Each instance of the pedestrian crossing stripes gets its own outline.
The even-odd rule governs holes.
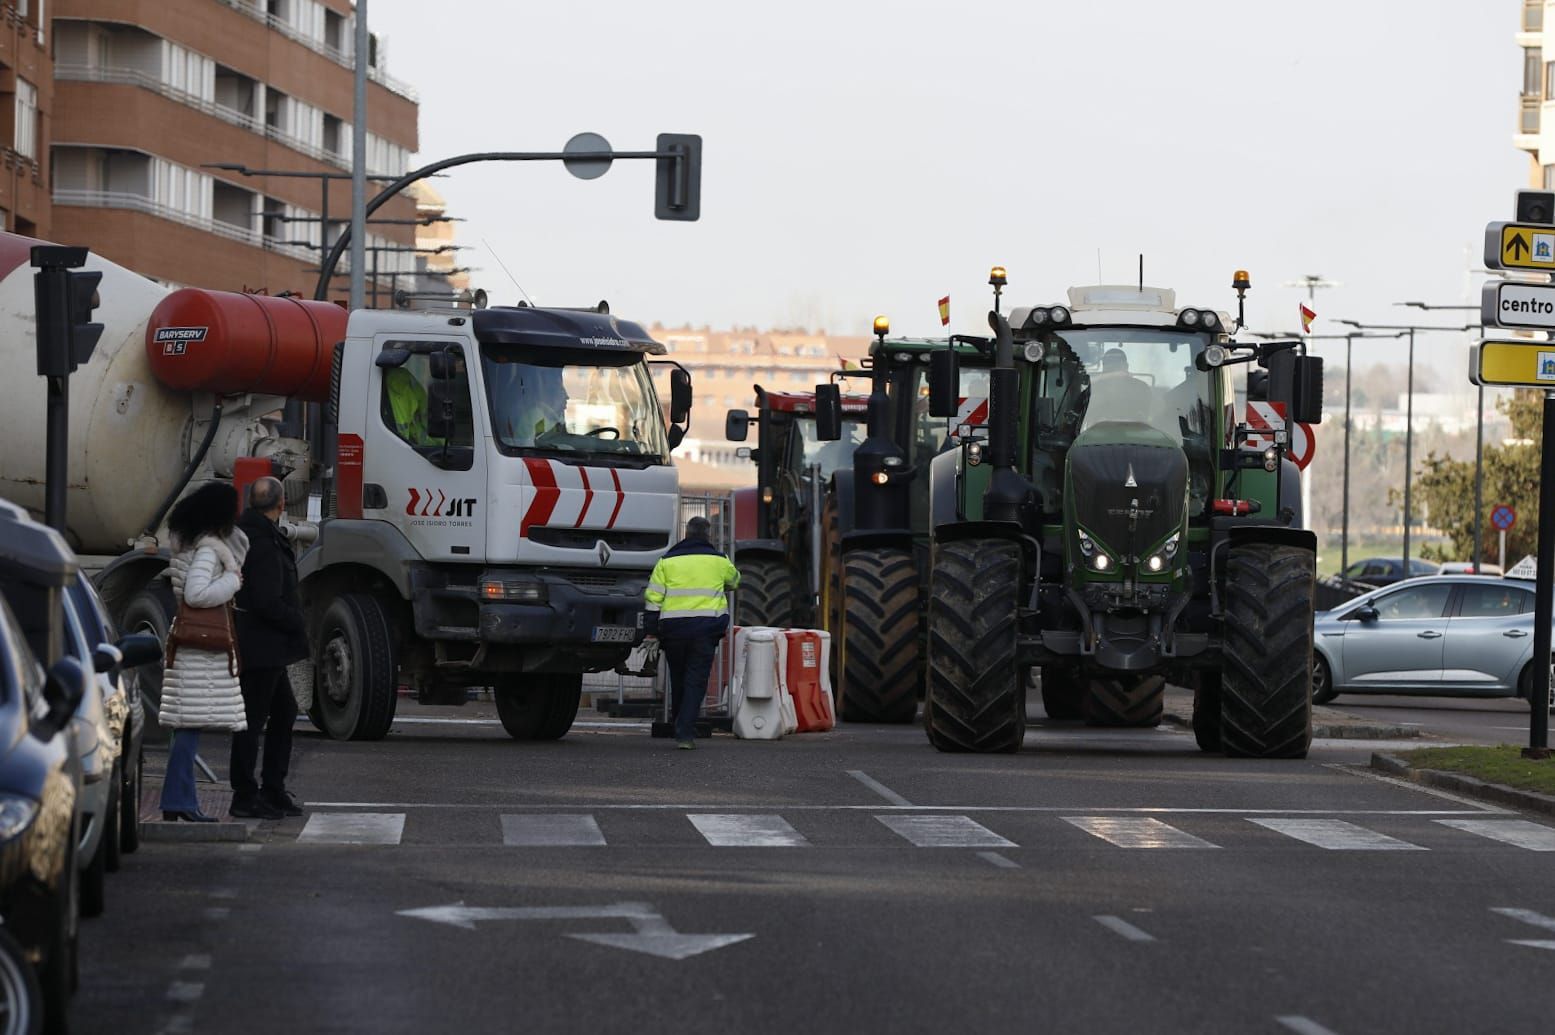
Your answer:
[[[515,848],[553,848],[683,844],[694,838],[713,848],[798,848],[879,846],[884,836],[852,822],[842,829],[830,822],[801,831],[780,814],[683,812],[684,826],[655,822],[652,835],[644,837],[644,828],[607,814],[604,826],[592,813],[503,813],[489,842]],[[1429,851],[1428,846],[1344,820],[1282,817],[1243,817],[1211,823],[1205,837],[1153,817],[1061,816],[1062,823],[1110,846],[1132,850],[1185,850],[1268,847],[1251,829],[1255,827],[1309,847],[1339,851]],[[1008,828],[998,832],[964,814],[873,814],[876,824],[915,848],[990,849],[1076,847],[1082,842],[1061,837],[1064,826],[1047,819],[1034,831],[1030,820],[1017,824],[1006,818],[996,824]],[[312,811],[296,840],[303,845],[398,845],[404,842],[409,814],[413,840],[428,844],[427,825],[437,823],[432,814],[338,811]],[[1512,818],[1460,819],[1419,820],[1405,834],[1435,844],[1464,835],[1505,848],[1555,853],[1555,826]]]

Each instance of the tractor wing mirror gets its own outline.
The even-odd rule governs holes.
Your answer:
[[[1314,356],[1299,356],[1294,359],[1291,384],[1290,417],[1296,422],[1313,424],[1321,422],[1323,411],[1324,378],[1323,358]]]
[[[842,436],[842,409],[840,395],[840,388],[836,383],[817,384],[815,388],[817,437],[822,441],[839,441]]]
[[[748,412],[742,409],[732,409],[726,414],[725,436],[726,440],[736,442],[745,441],[748,435],[750,420]]]
[[[930,355],[929,386],[929,412],[931,417],[947,418],[956,416],[959,408],[959,357],[953,346],[934,352]]]

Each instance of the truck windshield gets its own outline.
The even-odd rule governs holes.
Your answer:
[[[490,408],[493,434],[500,450],[508,454],[559,454],[628,461],[665,460],[669,454],[665,424],[646,364],[638,353],[615,354],[581,350],[543,350],[521,346],[483,345],[481,351],[483,375]]]
[[[802,466],[805,470],[814,465],[819,465],[822,481],[827,480],[840,467],[848,465],[856,448],[865,439],[865,427],[861,421],[844,420],[842,424],[842,437],[836,441],[822,441],[818,438],[816,423],[813,418],[801,418],[796,421],[803,449]]]

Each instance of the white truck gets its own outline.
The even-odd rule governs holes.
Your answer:
[[[284,477],[290,498],[316,497],[319,520],[288,522],[299,544],[313,539],[298,561],[315,669],[312,721],[337,739],[378,739],[388,732],[402,685],[426,703],[463,703],[470,687],[492,687],[504,727],[516,739],[561,738],[576,717],[583,673],[613,668],[642,640],[642,593],[653,564],[675,538],[680,490],[670,452],[684,434],[691,407],[691,377],[671,360],[669,421],[656,394],[649,359],[666,351],[638,325],[596,309],[513,308],[346,312],[330,303],[189,289],[170,292],[93,255],[86,267],[104,272],[96,318],[108,327],[92,359],[71,377],[69,537],[82,553],[116,554],[97,578],[104,597],[126,631],[166,632],[174,606],[162,573],[167,561],[164,513],[188,484],[223,477],[242,486],[267,473]],[[0,456],[0,494],[36,511],[42,507],[42,385],[29,376],[0,383],[7,449]],[[19,322],[1,349],[32,359],[30,239],[0,234],[0,318]],[[282,416],[287,400],[322,402],[324,417],[305,434]]]

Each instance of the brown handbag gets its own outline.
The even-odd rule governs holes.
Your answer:
[[[216,607],[197,608],[180,601],[177,613],[168,634],[165,660],[168,667],[174,667],[178,646],[215,653],[226,653],[228,657],[229,673],[235,677],[239,674],[238,647],[233,625],[233,605],[229,602]]]

